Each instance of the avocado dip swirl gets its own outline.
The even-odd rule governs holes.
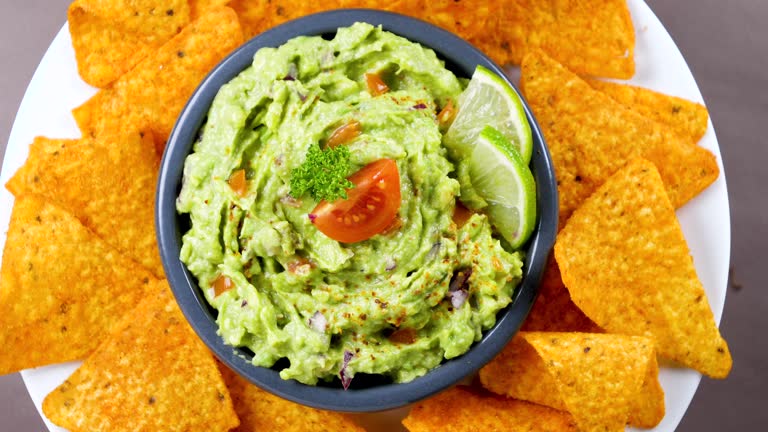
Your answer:
[[[452,218],[460,190],[443,145],[435,112],[460,95],[463,85],[430,50],[365,23],[339,29],[332,41],[317,37],[298,37],[277,48],[263,48],[254,55],[253,65],[219,90],[199,138],[185,163],[183,186],[177,201],[177,212],[190,215],[191,227],[183,237],[181,257],[217,313],[218,332],[227,344],[250,349],[256,366],[270,367],[283,358],[291,364],[280,371],[281,377],[312,385],[341,376],[346,385],[355,373],[384,374],[396,382],[407,382],[430,371],[443,361],[464,354],[495,322],[497,312],[509,304],[522,273],[521,253],[504,250],[484,214],[473,214],[460,228]],[[384,158],[396,161],[400,179],[399,226],[357,243],[339,243],[319,231],[308,216],[318,203],[310,195],[290,196],[291,172],[304,163],[310,145],[321,146],[340,125],[358,121],[361,132],[343,145],[349,147],[350,175],[368,164]],[[365,73],[380,75],[390,90],[374,97],[366,86]],[[238,187],[232,185],[233,174],[245,174]]]

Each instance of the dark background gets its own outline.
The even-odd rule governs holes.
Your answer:
[[[734,356],[734,369],[726,381],[704,379],[678,431],[682,432],[736,430],[755,431],[768,429],[768,266],[764,262],[768,256],[768,187],[768,143],[765,139],[768,120],[768,0],[647,0],[649,4],[670,33],[688,62],[704,97],[717,133],[727,178],[732,224],[731,278],[721,328]],[[13,121],[27,84],[49,44],[64,22],[69,0],[0,0],[0,141],[0,158],[2,158]],[[0,431],[44,431],[45,427],[39,417],[18,374],[0,377]]]

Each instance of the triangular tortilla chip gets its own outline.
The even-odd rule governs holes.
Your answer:
[[[124,314],[143,297],[148,283],[154,279],[151,273],[138,264],[124,257],[81,224],[73,215],[34,196],[16,198],[5,246],[0,274],[0,344],[5,352],[14,354],[0,356],[0,375],[28,368],[83,358],[95,349]]]
[[[654,337],[659,354],[715,378],[723,378],[729,373],[732,361],[728,347],[718,330],[704,290],[697,276],[693,261],[672,205],[667,197],[660,175],[653,163],[637,158],[614,175],[576,210],[556,239],[555,254],[565,283],[575,304],[600,326],[609,332]]]
[[[177,117],[193,92],[209,71],[223,58],[242,43],[243,36],[236,14],[229,7],[212,8],[198,19],[194,21],[173,38],[106,89],[101,91],[84,104],[74,110],[73,114],[84,137],[90,136],[97,137],[119,130],[143,130],[150,129],[154,132],[159,151],[163,149]]]
[[[659,167],[668,195],[675,206],[680,207],[712,183],[720,173],[714,155],[707,150],[676,137],[659,124],[626,108],[591,86],[540,51],[535,51],[526,56],[522,66],[521,87],[544,133],[557,175],[560,204],[560,228],[575,209],[610,176],[632,159],[639,156],[649,159]]]
[[[410,432],[459,431],[520,431],[543,432],[574,432],[578,431],[572,417],[567,413],[547,407],[513,399],[504,398],[490,394],[481,393],[477,390],[459,386],[445,391],[434,397],[418,403],[402,422]]]
[[[570,412],[581,431],[623,431],[627,422],[634,423],[636,418],[642,420],[643,427],[653,427],[662,420],[664,412],[664,398],[658,380],[658,368],[652,340],[647,338],[609,334],[520,332],[500,355],[482,369],[480,375],[483,386],[496,393],[545,405]]]
[[[127,314],[111,335],[99,347],[65,382],[47,396],[43,403],[43,411],[51,421],[74,432],[107,431],[113,432],[130,431],[197,431],[226,432],[239,424],[229,394],[212,355],[189,327],[164,281],[154,282],[146,298]]]
[[[696,144],[704,135],[708,127],[708,111],[703,105],[681,98],[653,91],[649,89],[628,85],[592,79],[587,79],[588,83],[594,88],[608,95],[616,101],[628,108],[667,127],[675,134],[691,143]]]
[[[219,362],[219,368],[229,390],[232,398],[235,410],[241,422],[240,426],[231,432],[273,431],[288,432],[319,431],[323,430],[336,431],[364,432],[364,429],[357,425],[345,414],[337,412],[319,410],[304,406],[278,397],[255,386],[229,369]]]
[[[190,21],[190,11],[186,0],[117,0],[106,2],[102,0],[75,0],[70,6],[68,12],[68,23],[80,75],[85,82],[97,87],[105,87],[120,77],[178,33]]]
[[[569,293],[562,281],[559,269],[554,257],[550,257],[549,261],[545,270],[536,301],[521,327],[521,331],[549,331],[595,333],[603,333],[601,329],[580,310],[572,301]]]
[[[154,198],[159,160],[151,133],[142,134],[135,132],[120,136],[75,140],[56,140],[38,137],[31,146],[27,161],[8,183],[7,188],[17,197],[26,194],[36,194],[72,213],[105,241],[159,276],[164,274],[157,247],[154,225]]]
[[[520,332],[495,358],[481,369],[479,373],[480,381],[483,387],[495,393],[551,407],[566,412],[566,407],[558,391],[557,384],[553,376],[551,376],[544,361],[534,348],[521,337],[524,332]]]
[[[635,33],[630,14],[625,0],[559,0],[553,1],[511,0],[494,10],[502,17],[496,40],[500,57],[494,59],[501,64],[509,62],[519,65],[527,52],[540,49],[579,74],[628,79],[634,75],[635,69],[634,55]]]

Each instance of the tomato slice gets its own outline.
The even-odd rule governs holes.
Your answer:
[[[374,73],[365,73],[364,75],[369,93],[373,96],[378,96],[388,92],[389,88],[387,85],[379,75]]]
[[[352,243],[365,240],[385,230],[393,221],[396,217],[401,204],[400,181],[399,172],[395,161],[390,159],[382,159],[367,165],[348,178],[356,187],[347,190],[348,198],[337,200],[333,202],[321,201],[315,208],[309,216],[312,221],[320,231],[332,239],[346,243]]]

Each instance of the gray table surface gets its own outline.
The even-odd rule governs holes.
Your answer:
[[[690,66],[702,92],[717,132],[727,177],[732,223],[731,280],[720,330],[728,341],[734,358],[734,368],[728,379],[723,381],[704,379],[678,431],[764,430],[768,428],[768,287],[768,272],[764,263],[768,253],[768,202],[765,197],[768,180],[768,146],[765,139],[768,122],[768,8],[768,0],[679,0],[675,1],[647,0],[672,35]],[[47,47],[64,22],[69,0],[0,0],[0,58],[3,66],[0,75],[0,157],[3,156],[15,115],[27,84]],[[0,431],[45,431],[44,427],[18,374],[0,377]]]

